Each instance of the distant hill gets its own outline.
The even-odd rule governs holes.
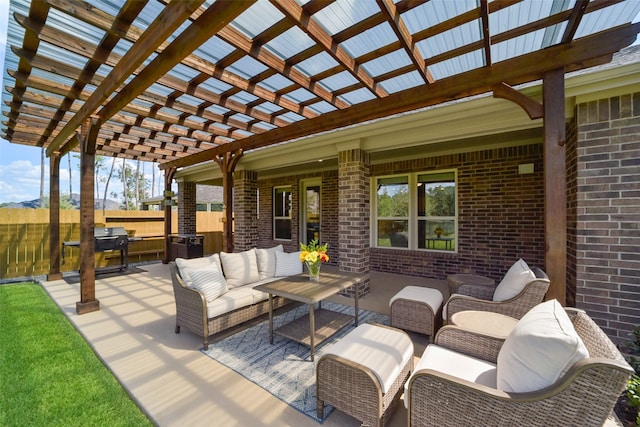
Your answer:
[[[14,202],[2,205],[1,207],[8,208],[40,208],[40,199],[29,200],[31,201]],[[107,199],[105,203],[105,210],[120,210],[120,203],[113,200]],[[71,203],[74,209],[79,209],[80,203],[80,195],[73,193],[71,199]],[[95,210],[102,210],[102,199],[95,199]],[[67,196],[61,196],[62,198]]]

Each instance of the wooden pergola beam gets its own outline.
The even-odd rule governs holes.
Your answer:
[[[357,80],[359,81],[374,94],[378,97],[384,97],[388,95],[386,91],[380,86],[376,84],[372,77],[337,43],[333,39],[322,27],[293,0],[270,0],[273,5],[281,12],[288,17],[317,44],[323,47],[325,52],[335,59],[339,63]]]
[[[224,231],[223,250],[227,252],[233,252],[234,245],[233,238],[233,173],[243,153],[243,149],[239,149],[233,152],[228,152],[217,155],[213,160],[217,163],[220,168],[222,173],[223,189],[223,209]]]
[[[199,7],[203,0],[186,0],[171,2],[152,23],[138,41],[126,54],[76,114],[55,137],[48,146],[47,152],[49,156],[65,143],[76,129],[91,115],[95,113],[105,100],[109,99],[134,72],[156,49],[163,42]],[[109,116],[103,116],[100,120],[106,120]],[[119,96],[120,101],[125,96]]]
[[[500,62],[491,67],[476,69],[454,76],[439,80],[430,85],[428,91],[410,89],[393,94],[383,99],[375,99],[359,104],[354,108],[326,113],[320,117],[297,123],[293,126],[275,129],[263,134],[253,136],[160,165],[161,169],[172,167],[183,167],[214,159],[218,154],[239,149],[250,150],[297,138],[425,107],[490,91],[503,82],[514,85],[540,79],[547,72],[557,69],[562,69],[566,72],[581,68],[588,62],[591,66],[609,61],[614,53],[634,42],[640,30],[640,22],[608,30],[573,42],[570,50],[563,45],[558,45]],[[473,87],[469,87],[469,82],[475,82]]]
[[[564,103],[565,97],[564,72],[561,68],[545,73],[543,80],[544,130],[545,232],[545,271],[550,279],[550,286],[547,295],[548,299],[557,299],[561,304],[566,305],[567,246],[567,183],[566,148],[565,144],[566,131]]]
[[[414,66],[419,72],[421,76],[426,83],[433,83],[435,80],[426,65],[425,61],[415,43],[411,34],[403,20],[394,2],[390,0],[377,0],[380,8],[387,21],[394,24],[391,27],[401,43],[403,48],[412,62]]]
[[[77,138],[81,146],[80,177],[80,295],[80,301],[76,303],[76,311],[79,315],[99,310],[100,306],[95,293],[95,240],[94,236],[95,224],[95,195],[94,190],[95,156],[96,139],[99,131],[99,120],[95,116],[85,121]]]

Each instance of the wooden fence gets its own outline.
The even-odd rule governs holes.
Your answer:
[[[9,209],[1,208],[0,213],[0,279],[43,275],[49,273],[49,252],[50,233],[48,209]],[[129,243],[129,263],[162,260],[164,256],[164,217],[162,211],[104,211],[95,211],[95,227],[125,227],[130,237],[141,237],[142,241],[137,241]],[[209,254],[221,251],[223,240],[222,212],[196,212],[197,233],[204,235],[204,253]],[[61,210],[60,215],[60,236],[61,244],[65,241],[76,241],[80,239],[80,212],[76,210]],[[66,247],[65,252],[65,261],[61,268],[62,272],[78,270],[80,263],[78,247]],[[120,251],[96,252],[96,267],[119,266]],[[172,216],[172,231],[177,234],[177,211]]]

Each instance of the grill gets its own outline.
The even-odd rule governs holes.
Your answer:
[[[120,270],[124,270],[128,268],[128,243],[139,239],[129,238],[127,233],[124,227],[95,227],[94,232],[94,243],[96,252],[107,252],[116,250],[120,250]],[[80,241],[68,241],[63,243],[62,254],[62,265],[65,265],[65,247],[80,247]]]

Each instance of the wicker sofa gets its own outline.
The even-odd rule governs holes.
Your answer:
[[[175,333],[179,333],[182,327],[202,337],[204,350],[208,349],[210,336],[269,312],[268,294],[252,289],[257,285],[269,282],[290,275],[302,273],[302,265],[299,259],[299,253],[285,253],[280,245],[269,249],[253,249],[235,254],[222,253],[200,258],[187,260],[179,258],[169,264],[176,306],[176,316]],[[283,298],[274,297],[274,310],[282,307],[291,302]]]
[[[549,426],[553,425],[602,426],[633,371],[616,347],[594,321],[583,312],[575,309],[563,309],[554,299],[538,305],[523,317],[505,341],[496,340],[453,326],[445,326],[438,332],[434,344],[428,346],[405,387],[405,404],[408,408],[409,426],[453,425],[458,426],[501,425]],[[573,352],[573,348],[558,356],[557,343],[549,338],[550,334],[547,323],[538,317],[529,318],[530,313],[550,304],[555,304],[555,310],[547,320],[554,321],[558,312],[566,312],[566,323],[561,327],[560,334],[572,328],[585,349],[586,355],[575,357],[580,352]],[[549,363],[556,363],[554,378],[545,378],[547,386],[534,385],[539,379],[537,371],[531,376],[526,370],[542,366],[545,373]],[[527,336],[523,323],[545,329],[536,337]],[[530,387],[527,391],[513,391],[509,382],[515,379]],[[501,364],[512,362],[524,354],[524,359],[518,359],[522,365],[515,370]],[[531,345],[522,347],[522,337],[532,340]],[[499,377],[512,374],[507,382]]]

